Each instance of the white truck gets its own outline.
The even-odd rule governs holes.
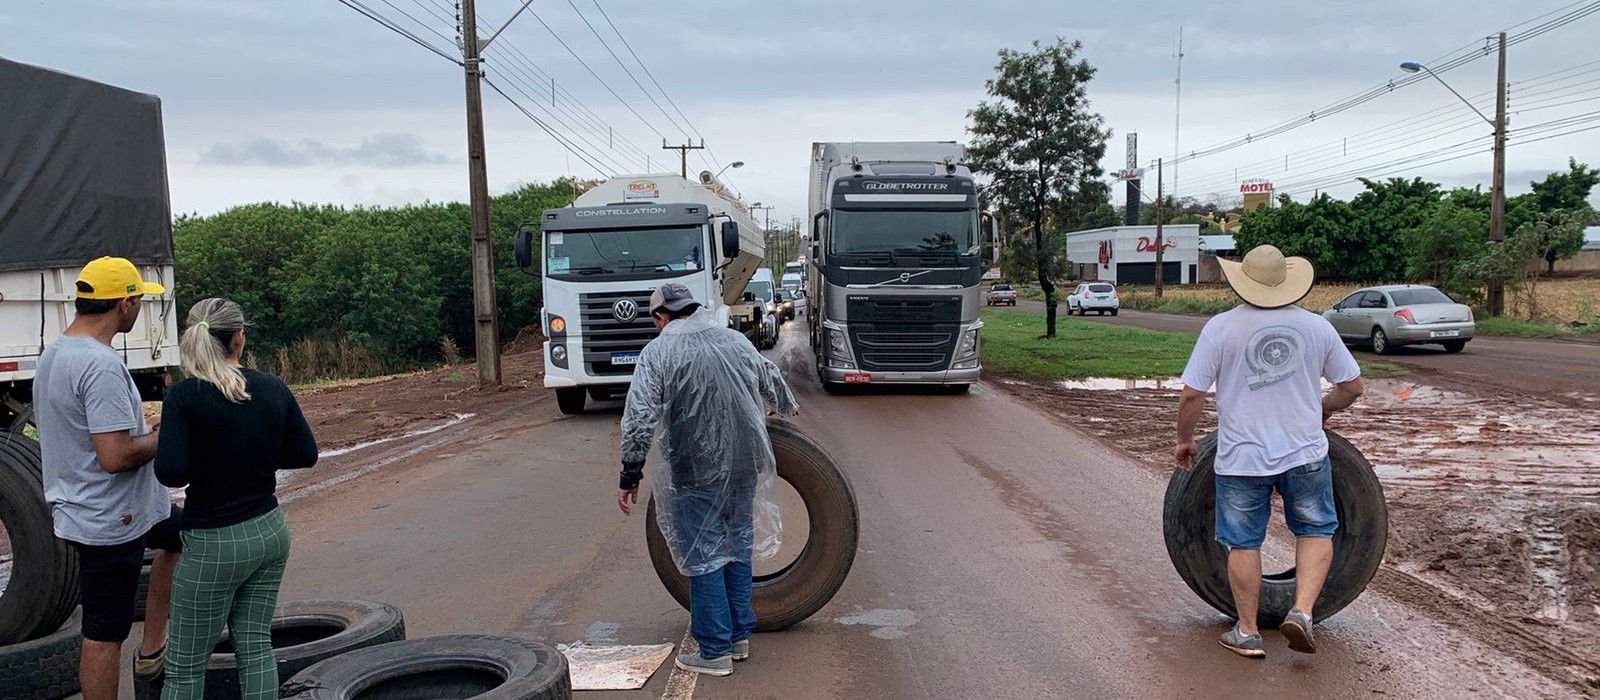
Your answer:
[[[569,415],[582,412],[589,397],[604,401],[625,393],[641,350],[658,334],[647,309],[652,291],[668,281],[686,285],[703,305],[760,347],[766,309],[744,290],[764,260],[764,234],[742,202],[705,171],[696,183],[672,173],[618,176],[580,195],[570,206],[544,210],[538,231],[519,229],[514,246],[519,267],[531,267],[535,253],[542,253],[544,386],[555,389],[560,409]]]
[[[964,146],[952,141],[813,143],[810,182],[811,249],[807,259],[807,315],[819,378],[827,391],[844,384],[889,383],[944,385],[963,392],[981,377],[979,350],[982,262],[980,226],[989,222],[979,209],[976,182],[963,162]]]
[[[160,98],[0,58],[0,84],[7,87],[6,117],[0,120],[0,207],[0,432],[21,432],[31,421],[32,383],[40,354],[73,321],[77,271],[90,260],[109,254],[133,260],[144,279],[162,283],[168,291],[159,298],[147,298],[135,329],[112,339],[147,401],[163,396],[169,371],[179,365],[170,203],[168,193]]]

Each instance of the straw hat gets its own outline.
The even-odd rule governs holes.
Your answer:
[[[1230,286],[1247,304],[1260,308],[1271,309],[1292,305],[1304,298],[1312,288],[1315,276],[1313,267],[1309,260],[1301,257],[1285,257],[1279,249],[1270,245],[1261,245],[1249,251],[1240,263],[1219,258],[1218,261]]]

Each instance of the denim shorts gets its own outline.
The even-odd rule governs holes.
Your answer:
[[[1271,512],[1271,495],[1274,489],[1283,497],[1285,516],[1289,530],[1297,537],[1331,538],[1337,529],[1338,521],[1334,505],[1330,460],[1326,457],[1318,461],[1296,467],[1280,474],[1269,476],[1239,476],[1215,475],[1216,506],[1215,511],[1215,540],[1231,549],[1259,549],[1264,541]]]
[[[79,563],[79,578],[83,636],[92,641],[119,643],[128,638],[135,613],[136,599],[145,550],[149,548],[174,553],[181,552],[182,546],[179,530],[182,509],[174,504],[169,518],[156,524],[144,536],[123,544],[100,546],[69,542],[77,551]]]

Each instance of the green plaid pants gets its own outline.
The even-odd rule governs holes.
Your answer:
[[[163,700],[199,700],[203,697],[207,662],[226,623],[229,627],[236,658],[242,700],[276,700],[279,681],[271,639],[271,623],[290,548],[290,537],[281,510],[276,510],[240,524],[220,528],[187,530],[182,533],[184,548],[174,575]]]

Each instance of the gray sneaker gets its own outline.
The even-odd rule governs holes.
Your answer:
[[[750,655],[750,643],[748,639],[733,641],[731,651],[731,656],[734,661],[743,661],[748,659]]]
[[[1287,640],[1292,650],[1304,653],[1316,653],[1316,649],[1313,631],[1313,620],[1306,614],[1298,610],[1291,610],[1281,624],[1279,629]]]
[[[1242,656],[1253,658],[1264,658],[1266,654],[1264,650],[1261,635],[1257,633],[1246,636],[1240,633],[1236,625],[1220,637],[1219,641],[1222,646]]]
[[[727,676],[733,674],[733,658],[730,654],[713,659],[705,659],[697,653],[693,654],[680,654],[676,657],[675,666],[679,669],[692,672],[715,676]]]
[[[166,646],[164,645],[152,656],[147,656],[136,652],[133,667],[134,674],[143,677],[153,677],[163,673],[165,664]]]

